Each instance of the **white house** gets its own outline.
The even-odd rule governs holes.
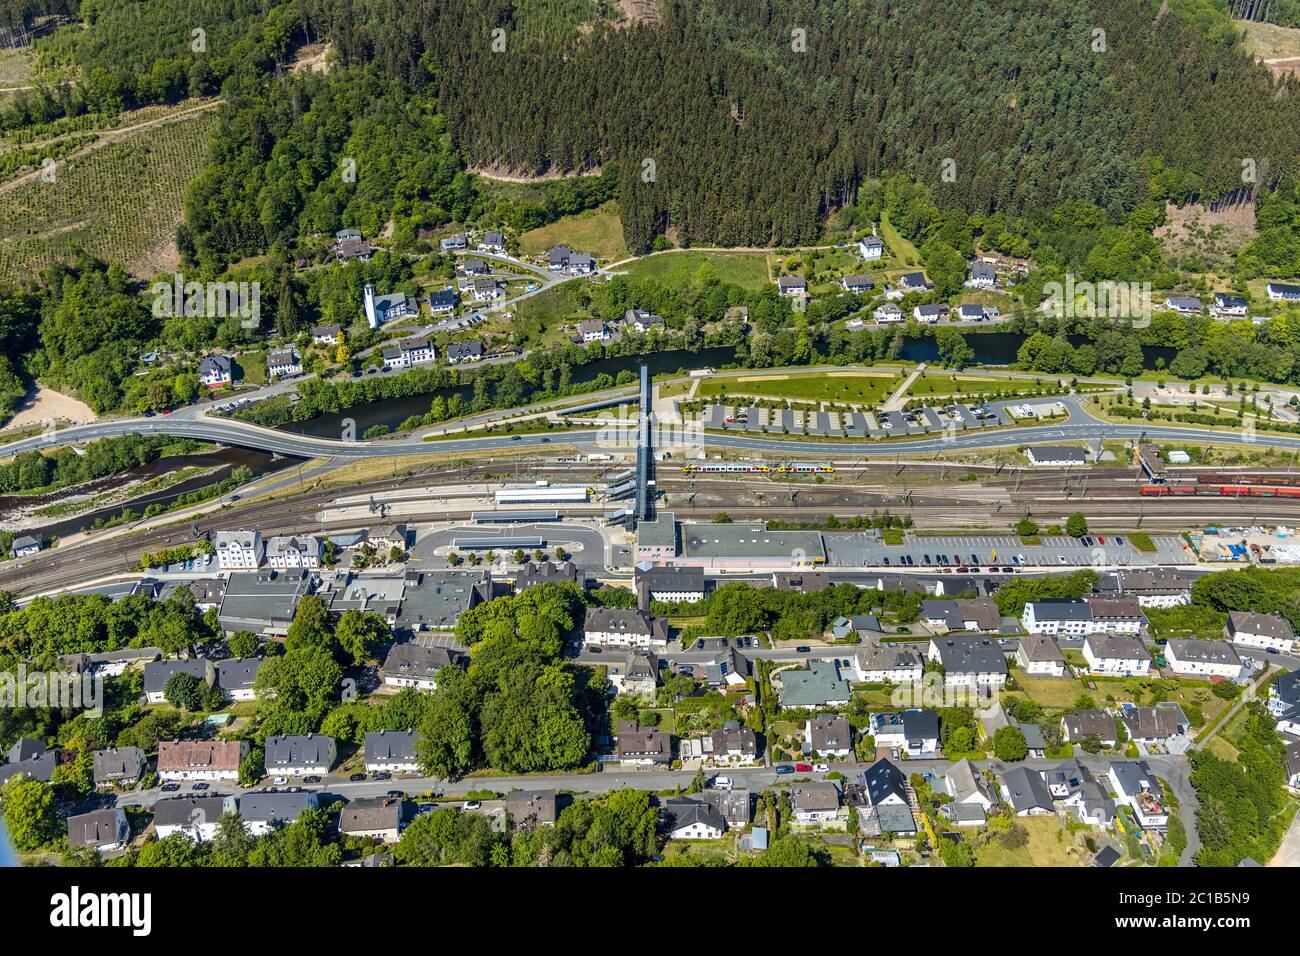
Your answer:
[[[1118,634],[1137,635],[1146,621],[1140,605],[1135,598],[1107,598],[1090,596],[1085,599],[1053,599],[1031,602],[1025,605],[1021,620],[1026,631],[1031,634],[1082,636],[1101,634]]]
[[[218,388],[231,384],[233,378],[231,357],[224,355],[216,355],[203,358],[200,363],[199,372],[200,383],[209,388]]]
[[[369,327],[373,329],[390,320],[418,312],[418,301],[411,299],[403,292],[397,292],[376,296],[372,285],[368,284],[363,288],[363,308]]]
[[[409,687],[431,691],[437,688],[437,674],[443,667],[463,665],[465,658],[464,653],[459,649],[442,646],[427,647],[409,642],[392,645],[380,670],[384,683],[388,687],[398,689]]]
[[[130,840],[130,826],[123,807],[102,809],[67,817],[67,839],[70,846],[93,849],[98,852],[108,852],[124,848]]]
[[[872,235],[860,239],[858,243],[858,251],[861,258],[867,261],[877,261],[883,258],[884,252],[884,243],[879,237]]]
[[[965,283],[966,287],[984,290],[990,290],[996,287],[997,281],[996,271],[992,265],[977,259],[970,262],[968,277]]]
[[[1276,614],[1268,614],[1246,611],[1230,611],[1225,629],[1225,635],[1231,642],[1244,646],[1277,651],[1281,653],[1290,653],[1294,647],[1295,639],[1294,631],[1287,620]]]
[[[1005,772],[1000,788],[1003,798],[1012,808],[1015,815],[1021,817],[1055,814],[1055,806],[1051,792],[1040,773],[1020,765]]]
[[[873,318],[876,323],[893,323],[902,321],[902,311],[895,303],[887,302],[876,308],[873,312]]]
[[[266,542],[266,559],[269,566],[278,569],[290,569],[305,568],[311,570],[320,569],[323,546],[321,539],[315,536],[274,536]]]
[[[364,739],[365,769],[370,772],[380,771],[396,773],[414,773],[419,771],[420,767],[416,752],[417,734],[413,731],[380,731],[366,733]]]
[[[185,796],[158,800],[153,806],[155,835],[161,840],[179,833],[184,835],[194,842],[207,842],[215,837],[220,819],[224,813],[236,811],[238,801],[232,796]]]
[[[1300,302],[1300,285],[1288,284],[1270,281],[1267,285],[1267,294],[1269,299],[1273,301]]]
[[[332,736],[320,734],[301,735],[274,735],[266,738],[264,767],[268,775],[283,775],[287,777],[300,777],[310,775],[323,775],[329,772],[337,757],[337,744]]]
[[[383,364],[385,369],[407,368],[422,364],[426,364],[434,362],[436,358],[436,349],[427,339],[413,338],[399,342],[396,346],[386,347],[382,353]]]
[[[911,757],[936,753],[939,748],[939,722],[937,712],[917,709],[904,711],[873,714],[871,718],[872,735],[877,746],[894,749]]]
[[[777,282],[778,293],[784,297],[801,298],[807,295],[807,284],[804,278],[797,276],[779,276]]]
[[[1057,643],[1053,637],[1043,634],[1030,634],[1020,640],[1020,644],[1016,654],[1017,661],[1026,672],[1031,675],[1057,677],[1064,677],[1066,673],[1066,665],[1064,657]]]
[[[1083,653],[1089,671],[1100,674],[1116,674],[1128,676],[1140,676],[1148,673],[1152,663],[1150,656],[1140,639],[1132,635],[1092,634],[1087,637],[1084,644]]]
[[[824,757],[831,757],[846,759],[853,755],[852,729],[847,719],[836,715],[819,714],[805,722],[805,736],[808,752]]]
[[[643,610],[594,607],[587,609],[584,624],[584,643],[608,646],[653,648],[658,649],[666,648],[668,641],[667,623]]]
[[[301,374],[303,370],[302,361],[293,348],[271,351],[267,357],[267,371],[270,376],[281,378]]]
[[[971,805],[980,807],[986,813],[991,810],[996,801],[994,795],[979,772],[968,759],[964,758],[951,766],[944,776],[945,785],[954,803],[961,805]],[[978,820],[957,816],[958,825],[967,825],[976,824]]]
[[[720,839],[726,829],[726,821],[713,805],[704,801],[690,798],[671,798],[666,801],[664,808],[669,821],[667,825],[668,835],[673,839]]]
[[[1117,803],[1128,805],[1142,829],[1164,830],[1168,823],[1168,812],[1163,803],[1161,786],[1147,764],[1139,761],[1116,761],[1111,764],[1107,774]]]
[[[1240,656],[1231,644],[1223,641],[1198,639],[1170,639],[1167,646],[1166,658],[1170,667],[1175,674],[1193,676],[1218,676],[1234,680],[1240,679],[1244,671]]]
[[[857,293],[861,293],[869,291],[873,288],[873,281],[869,275],[862,274],[844,275],[841,280],[842,288],[846,291]]]
[[[796,784],[791,787],[790,798],[796,822],[805,825],[819,825],[838,820],[840,813],[840,794],[834,783],[818,781]]]
[[[265,790],[249,792],[239,797],[239,812],[246,831],[253,836],[263,836],[278,828],[296,822],[305,810],[319,806],[318,792],[294,788],[290,790]]]
[[[500,254],[505,251],[505,237],[501,232],[495,231],[486,231],[483,236],[478,245],[479,251],[491,253]]]
[[[944,669],[944,683],[948,686],[974,688],[997,689],[1005,685],[1008,674],[1006,659],[1001,647],[994,639],[974,637],[936,637],[931,638],[928,654],[929,661],[941,663]]]
[[[1285,767],[1287,775],[1287,786],[1294,792],[1300,792],[1300,741],[1296,741],[1289,744],[1285,753]]]
[[[692,567],[660,566],[637,570],[635,575],[636,591],[644,599],[670,603],[689,603],[703,600],[707,590],[706,580],[702,568]]]
[[[600,342],[609,338],[609,333],[607,327],[603,321],[592,319],[579,321],[578,326],[578,331],[584,343]]]
[[[1248,314],[1249,303],[1246,298],[1216,291],[1213,311],[1214,316],[1221,318],[1229,318],[1244,317]]]
[[[177,781],[237,781],[240,761],[248,754],[249,741],[195,740],[160,741],[158,748],[157,769],[159,778],[166,782]]]
[[[259,532],[240,529],[236,531],[218,531],[213,536],[213,542],[217,556],[220,570],[254,570],[260,566],[264,553],[265,547]]]
[[[858,646],[850,663],[857,681],[872,683],[906,684],[921,681],[923,670],[921,656],[914,650],[896,645],[887,645],[868,642]]]
[[[41,537],[33,535],[23,535],[13,539],[10,552],[10,557],[19,558],[29,556],[42,550],[44,542]]]

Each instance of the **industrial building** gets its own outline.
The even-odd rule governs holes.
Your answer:
[[[826,553],[822,535],[814,531],[768,531],[765,522],[724,524],[682,524],[682,554],[673,561],[675,565],[720,569],[726,568],[765,569],[813,567],[826,564]]]

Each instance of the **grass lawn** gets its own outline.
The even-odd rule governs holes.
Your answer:
[[[904,544],[905,535],[903,529],[893,528],[882,530],[882,535],[884,543],[892,546]]]
[[[760,374],[723,378],[712,378],[702,381],[695,397],[703,398],[727,395],[755,395],[767,397],[862,404],[877,404],[890,396],[899,384],[899,376],[888,372],[833,372]]]
[[[687,379],[658,386],[658,394],[661,399],[676,397],[680,397],[687,394],[694,384],[694,380]]]
[[[638,281],[653,279],[672,289],[679,289],[693,283],[704,269],[726,284],[733,284],[749,290],[760,290],[770,285],[767,253],[701,252],[681,250],[651,255],[629,264],[625,268],[629,278]]]
[[[1070,709],[1084,689],[1081,683],[1075,678],[1062,678],[1031,676],[1018,668],[1013,668],[1012,673],[1016,681],[1024,691],[1023,695],[1047,709]]]
[[[1129,533],[1128,538],[1129,542],[1133,547],[1142,552],[1152,553],[1157,550],[1149,534],[1142,532]]]
[[[1088,854],[1074,843],[1076,838],[1066,831],[1057,817],[1053,816],[1017,818],[1016,822],[1025,828],[1029,836],[1028,844],[1015,850],[1007,850],[995,839],[976,850],[976,865],[988,867],[1021,867],[1026,866],[1053,867],[1086,865]]]
[[[734,845],[732,837],[725,837],[717,840],[670,840],[664,849],[662,855],[665,860],[677,856],[687,856],[702,860],[721,859],[729,861],[734,860]]]
[[[612,261],[626,258],[629,254],[623,242],[623,230],[617,204],[611,201],[595,209],[559,219],[555,222],[522,234],[520,238],[520,250],[527,254],[539,254],[558,244],[564,244],[575,250]]]
[[[586,301],[584,284],[580,279],[562,283],[520,301],[512,306],[514,316],[510,324],[513,339],[519,344],[540,345],[555,345],[563,336],[560,330],[561,324],[586,317],[585,306]]]
[[[972,375],[952,374],[941,375],[927,372],[917,378],[908,389],[908,396],[917,398],[933,396],[985,394],[1004,392],[1021,392],[1036,391],[1039,383],[1050,384],[1054,389],[1057,380],[992,378]]]
[[[892,226],[887,213],[883,213],[880,225],[880,231],[881,237],[889,249],[900,261],[900,265],[911,266],[918,266],[922,263],[920,253],[912,243],[902,237],[900,233]]]

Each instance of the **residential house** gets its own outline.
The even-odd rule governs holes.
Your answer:
[[[256,699],[255,681],[262,662],[261,658],[250,658],[222,660],[215,665],[215,677],[214,686],[218,687],[230,701],[250,701]]]
[[[707,761],[719,766],[734,766],[751,765],[756,763],[758,755],[757,737],[754,731],[735,720],[727,720],[722,727],[704,735],[700,741],[701,755]]]
[[[1267,705],[1270,712],[1277,720],[1276,730],[1280,733],[1300,736],[1300,672],[1288,672],[1280,675],[1270,684]]]
[[[358,798],[347,804],[341,811],[338,824],[340,833],[350,836],[380,840],[386,843],[397,843],[407,822],[407,805],[402,798],[389,796]]]
[[[194,842],[209,842],[215,837],[222,814],[237,812],[237,799],[232,796],[185,796],[158,800],[153,804],[155,834],[160,841],[180,832]]]
[[[398,689],[412,687],[427,691],[436,689],[438,672],[445,667],[454,666],[465,667],[468,662],[468,656],[461,648],[441,646],[428,647],[409,642],[392,644],[380,669],[380,674],[386,687]]]
[[[496,231],[486,231],[478,244],[478,250],[484,252],[499,254],[504,253],[505,249],[505,238],[502,232]]]
[[[459,233],[445,237],[440,240],[440,250],[444,253],[468,249],[469,239],[467,234],[463,233]]]
[[[882,644],[870,640],[855,648],[852,660],[854,679],[861,682],[899,684],[914,683],[922,680],[923,664],[921,656],[913,649],[898,645]]]
[[[617,728],[615,758],[622,766],[639,768],[659,766],[670,764],[672,760],[671,736],[668,732],[648,727],[638,727],[637,722],[633,720],[619,721]]]
[[[213,389],[231,385],[233,380],[233,359],[229,356],[220,354],[205,357],[200,361],[199,370],[200,383],[207,388]]]
[[[853,755],[852,729],[847,719],[838,715],[818,714],[807,721],[805,725],[805,741],[809,752],[819,757],[847,759]]]
[[[480,361],[483,357],[484,353],[482,342],[478,340],[449,343],[446,350],[446,358],[449,365]]]
[[[264,555],[265,547],[259,532],[241,529],[237,531],[219,531],[214,533],[212,538],[220,570],[253,570],[260,566]]]
[[[161,741],[158,746],[157,769],[159,778],[165,782],[182,781],[237,781],[240,762],[249,752],[249,741],[197,740]]]
[[[855,274],[842,276],[841,285],[845,291],[856,293],[865,293],[872,289],[874,284],[872,279],[869,275],[863,274]]]
[[[123,807],[102,809],[67,817],[67,839],[69,846],[76,848],[87,848],[100,852],[116,851],[125,848],[130,840],[130,826]]]
[[[395,346],[384,347],[381,354],[384,369],[410,368],[418,365],[433,363],[436,359],[436,349],[426,338],[412,338],[398,342]]]
[[[638,568],[635,573],[635,589],[644,607],[652,600],[668,603],[689,603],[703,600],[707,592],[707,583],[702,567],[660,567]]]
[[[1093,591],[1102,596],[1123,596],[1136,597],[1141,607],[1168,608],[1189,604],[1191,599],[1191,588],[1195,578],[1187,571],[1175,568],[1135,568],[1100,574]]]
[[[807,669],[787,669],[779,672],[780,684],[779,697],[783,708],[804,707],[813,708],[846,706],[851,698],[849,684],[841,675],[837,661],[819,659],[811,661]]]
[[[337,758],[337,742],[332,736],[314,733],[305,735],[275,735],[266,737],[264,767],[268,775],[281,775],[287,777],[302,777],[310,775],[323,775],[329,772]]]
[[[323,541],[315,536],[273,536],[266,541],[266,562],[272,569],[302,569],[315,570],[320,569],[323,552]]]
[[[1031,465],[1049,467],[1067,467],[1086,464],[1089,459],[1084,449],[1073,446],[1049,445],[1047,446],[1033,446],[1028,449],[1026,454]]]
[[[595,271],[595,261],[591,256],[573,252],[567,245],[559,245],[549,250],[547,254],[549,270],[575,275],[589,274]]]
[[[140,780],[146,765],[145,753],[138,747],[131,746],[94,751],[92,756],[94,784],[98,787],[117,786],[132,787]]]
[[[995,268],[991,264],[978,260],[973,260],[970,264],[967,279],[964,284],[969,288],[988,290],[994,289],[997,284],[997,277]]]
[[[490,274],[492,270],[488,263],[481,259],[477,258],[466,258],[461,261],[461,270],[465,276],[484,276]]]
[[[1062,719],[1062,740],[1069,742],[1082,742],[1093,736],[1104,746],[1113,747],[1117,745],[1118,737],[1115,716],[1103,710],[1087,710],[1065,715]]]
[[[606,675],[617,694],[645,698],[653,698],[658,684],[659,663],[657,657],[649,651],[631,650],[623,660],[612,662],[607,668]]]
[[[185,660],[153,661],[145,663],[143,688],[147,702],[151,704],[159,704],[165,701],[165,688],[168,680],[177,673],[187,673],[209,687],[214,685],[216,677],[215,669],[211,661],[204,659],[187,659]]]
[[[1287,778],[1287,786],[1294,792],[1300,793],[1300,741],[1294,741],[1287,745],[1284,759]]]
[[[1090,595],[1087,599],[1050,599],[1026,603],[1021,619],[1025,630],[1032,634],[1079,636],[1102,634],[1138,634],[1146,619],[1136,598],[1107,598]]]
[[[6,761],[0,768],[0,788],[13,777],[22,775],[34,780],[49,782],[60,759],[58,749],[49,749],[43,741],[30,738],[20,738],[7,752]]]
[[[600,342],[610,338],[606,324],[598,319],[581,320],[578,324],[578,331],[583,343]]]
[[[571,561],[553,563],[549,561],[536,563],[528,559],[517,574],[514,583],[515,593],[521,593],[531,587],[554,583],[585,583],[585,578]]]
[[[920,615],[923,623],[938,633],[959,630],[992,632],[997,630],[1001,623],[1001,614],[995,602],[987,598],[948,600],[926,600],[922,602]]]
[[[1159,782],[1146,763],[1138,761],[1115,761],[1110,764],[1108,775],[1116,802],[1129,807],[1138,823],[1144,829],[1164,830],[1168,823],[1168,811],[1163,803],[1163,791]]]
[[[1246,298],[1221,292],[1216,292],[1214,298],[1213,314],[1217,318],[1243,318],[1248,314],[1249,303]]]
[[[300,358],[295,350],[291,348],[270,351],[267,356],[267,372],[271,378],[282,378],[302,374],[303,366]]]
[[[1222,677],[1232,680],[1239,680],[1244,674],[1243,662],[1231,643],[1216,640],[1172,638],[1168,642],[1165,655],[1170,668],[1176,675]]]
[[[500,280],[492,277],[476,278],[467,286],[474,301],[479,302],[487,302],[495,300],[503,295]]]
[[[431,291],[428,295],[428,302],[431,316],[452,314],[460,300],[458,292],[453,288],[444,289]]]
[[[1066,672],[1065,659],[1057,643],[1053,637],[1043,634],[1031,634],[1021,639],[1016,654],[1017,662],[1028,674],[1038,676],[1065,677]]]
[[[1001,786],[1002,798],[1010,804],[1016,816],[1028,816],[1049,815],[1056,812],[1051,792],[1039,773],[1023,766],[1013,768],[1005,772]]]
[[[901,754],[913,757],[938,753],[940,737],[938,713],[934,711],[913,709],[904,711],[879,713],[871,715],[872,735],[878,748],[883,747],[897,750]]]
[[[666,324],[662,317],[644,310],[628,307],[625,311],[622,323],[624,327],[630,328],[639,333],[648,333],[653,327],[662,331]]]
[[[1224,633],[1229,641],[1245,646],[1277,651],[1281,653],[1291,653],[1295,644],[1295,635],[1290,623],[1279,615],[1244,611],[1230,611]]]
[[[956,320],[960,322],[982,322],[989,318],[989,313],[985,306],[978,304],[966,303],[958,306]]]
[[[1269,282],[1266,287],[1267,296],[1271,301],[1300,302],[1300,285],[1282,283],[1278,282]]]
[[[665,828],[671,839],[720,839],[727,828],[726,821],[715,807],[703,799],[687,797],[674,797],[668,799],[664,805],[666,821]]]
[[[884,252],[884,243],[879,237],[872,235],[860,239],[858,243],[858,250],[860,257],[867,261],[877,261],[883,258]]]
[[[340,325],[322,325],[313,327],[311,334],[312,336],[313,344],[330,346],[339,344],[341,340],[342,329]]]
[[[747,789],[733,787],[729,790],[709,789],[700,795],[719,812],[729,827],[745,827],[751,823],[753,816],[753,794]]]
[[[804,278],[799,276],[780,276],[777,280],[778,293],[783,297],[802,298],[807,295],[807,284]]]
[[[342,229],[335,233],[334,254],[339,265],[351,261],[369,261],[372,256],[372,246],[359,230],[353,229]]]
[[[366,732],[364,739],[364,757],[365,767],[368,772],[415,773],[421,771],[416,751],[418,736],[416,731],[384,730],[376,732]]]
[[[944,319],[948,318],[950,314],[950,309],[948,305],[941,303],[923,304],[915,306],[913,310],[913,317],[919,322],[926,324],[935,324]]]
[[[968,759],[962,759],[950,767],[944,777],[945,786],[952,799],[951,807],[955,808],[949,818],[959,826],[982,825],[986,820],[988,812],[997,801],[995,796],[981,774]]]
[[[915,820],[912,816],[910,806],[910,797],[905,776],[897,766],[887,758],[880,758],[861,775],[866,798],[881,832],[900,834],[914,833],[916,829]]]
[[[1203,308],[1202,301],[1196,296],[1171,295],[1166,298],[1165,308],[1184,316],[1201,315]]]
[[[876,308],[873,312],[873,318],[876,323],[896,323],[902,321],[902,311],[894,302],[886,302]]]
[[[1139,676],[1149,672],[1152,662],[1148,651],[1138,637],[1126,634],[1091,634],[1085,640],[1083,654],[1089,671],[1101,674],[1119,674],[1127,676]]]
[[[1008,674],[1006,659],[1001,646],[994,639],[974,637],[956,638],[935,636],[930,640],[928,660],[940,662],[944,669],[944,681],[946,685],[985,689],[996,689],[1005,685]]]
[[[930,285],[922,272],[912,272],[900,275],[896,281],[896,287],[903,292],[916,292],[923,291],[930,288]]]
[[[263,790],[244,793],[239,799],[239,813],[247,832],[253,836],[261,836],[281,827],[297,822],[304,811],[319,806],[319,798],[315,791],[294,788],[287,790]]]
[[[620,647],[636,647],[662,649],[668,646],[668,630],[666,620],[655,617],[640,609],[626,609],[594,607],[586,609],[584,625],[584,643]]]
[[[555,825],[559,811],[559,802],[557,792],[549,789],[532,791],[514,790],[507,794],[505,800],[505,808],[516,828],[529,829],[536,826]]]
[[[1132,741],[1144,744],[1162,744],[1179,735],[1185,735],[1190,728],[1190,724],[1180,705],[1174,702],[1161,702],[1153,706],[1126,706],[1121,709],[1119,716]]]
[[[790,798],[796,822],[805,825],[821,825],[837,821],[840,816],[840,793],[835,784],[826,780],[793,784],[791,788]]]

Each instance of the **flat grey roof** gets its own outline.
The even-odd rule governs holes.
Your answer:
[[[773,558],[785,561],[800,553],[805,562],[824,561],[826,556],[821,533],[812,531],[768,531],[765,523],[731,524],[683,524],[683,553],[690,558]]]

